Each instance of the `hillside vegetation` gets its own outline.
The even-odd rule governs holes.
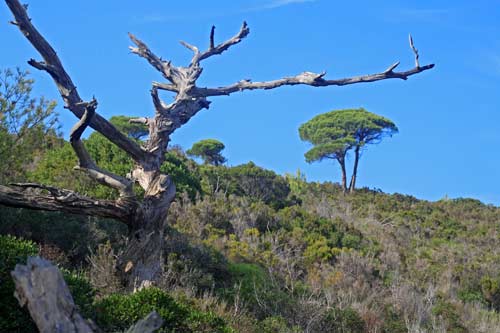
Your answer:
[[[163,169],[174,177],[179,193],[170,210],[162,281],[160,285],[133,295],[125,293],[115,273],[116,255],[124,245],[126,227],[117,221],[11,208],[0,206],[0,233],[24,238],[35,242],[41,255],[59,264],[73,279],[75,297],[86,316],[108,331],[122,330],[154,308],[166,319],[163,332],[485,332],[500,332],[500,250],[498,246],[500,232],[500,209],[473,199],[447,199],[431,202],[400,194],[389,195],[377,190],[360,189],[346,196],[339,184],[307,182],[303,174],[280,176],[251,163],[233,167],[196,164],[178,148],[170,151]],[[31,180],[73,189],[103,198],[112,198],[117,194],[94,185],[82,175],[75,177],[67,172],[77,159],[67,145],[61,142],[58,148],[46,153],[28,173]],[[114,147],[101,145],[99,134],[93,134],[86,144],[98,163],[123,169],[111,171],[125,173],[128,161],[113,151]],[[2,294],[13,292],[11,284],[2,284]],[[12,259],[5,260],[5,249],[0,249],[2,262],[12,266]],[[21,312],[16,320],[24,324],[26,314]],[[9,238],[0,244],[3,248],[15,240]],[[13,262],[24,260],[24,249]],[[1,323],[10,314],[4,308]],[[9,278],[2,267],[2,280]],[[20,248],[32,247],[31,243]]]

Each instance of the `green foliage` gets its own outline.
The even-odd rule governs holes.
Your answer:
[[[266,333],[298,333],[303,331],[297,326],[291,327],[283,317],[279,316],[272,316],[266,318],[259,323],[259,332]]]
[[[500,275],[497,277],[485,276],[481,278],[481,288],[484,298],[488,303],[491,307],[497,311],[500,311]]]
[[[0,71],[0,162],[0,183],[24,180],[27,172],[31,169],[38,158],[47,150],[59,145],[58,124],[57,114],[54,110],[55,102],[48,102],[43,97],[35,98],[31,96],[34,81],[28,77],[29,73],[26,71],[5,69]]]
[[[249,163],[230,168],[229,173],[230,175],[237,184],[237,190],[240,194],[254,198],[275,206],[280,206],[289,194],[290,189],[285,179],[272,171],[259,167],[252,162]]]
[[[197,168],[194,162],[187,158],[180,149],[170,149],[167,153],[164,162],[161,167],[161,172],[168,174],[172,179],[176,187],[177,193],[178,196],[185,192],[192,201],[195,200],[196,196],[202,192],[201,183],[197,173]]]
[[[304,154],[306,161],[310,163],[316,161],[320,161],[326,158],[337,160],[341,166],[343,177],[343,185],[345,188],[345,160],[348,150],[355,149],[355,159],[353,175],[354,177],[357,171],[357,164],[359,156],[359,151],[367,145],[379,143],[383,137],[392,135],[398,132],[396,125],[388,119],[369,112],[362,108],[358,109],[350,109],[331,111],[317,116],[300,126],[299,133],[301,140],[311,143],[314,147]]]
[[[397,133],[398,129],[393,122],[385,118],[369,112],[362,108],[358,109],[351,109],[331,111],[317,116],[302,125],[299,129],[300,138],[313,144],[315,147],[306,153],[306,160],[309,162],[320,160],[324,158],[337,158],[351,148],[357,146],[362,147],[367,144],[377,143],[385,136]]]
[[[319,332],[338,333],[362,333],[366,332],[365,327],[365,323],[358,313],[354,310],[350,308],[342,309],[336,308],[332,308],[327,310],[320,321],[315,328],[315,331]]]
[[[47,152],[39,162],[36,169],[30,174],[30,179],[37,182],[54,186],[71,189],[88,196],[105,199],[116,199],[117,193],[114,189],[98,184],[90,178],[84,173],[76,171],[73,169],[78,163],[77,158],[71,146],[67,141],[62,146]],[[133,163],[130,157],[123,151],[99,133],[94,132],[84,142],[89,153],[98,166],[104,169],[119,175],[124,176],[132,170]]]
[[[99,327],[108,332],[112,332],[118,330],[124,330],[143,318],[153,310],[157,311],[164,320],[164,324],[158,332],[211,332],[228,333],[233,332],[222,319],[210,312],[205,312],[198,310],[187,304],[179,303],[170,296],[158,288],[146,288],[129,295],[114,294],[101,300],[96,303],[96,321]]]
[[[132,123],[129,121],[135,117],[124,116],[122,115],[120,116],[113,116],[108,120],[122,132],[128,136],[136,140],[140,140],[148,135],[149,133],[148,129],[146,125],[141,123]]]
[[[16,238],[8,235],[0,235],[0,326],[0,332],[36,332],[35,327],[26,309],[21,309],[17,300],[14,296],[14,283],[10,275],[16,264],[25,263],[27,256],[35,256],[38,252],[38,248],[33,242]]]
[[[278,212],[279,221],[278,226],[290,232],[290,237],[294,238],[298,241],[305,242],[306,246],[304,255],[309,263],[318,262],[331,259],[343,248],[352,249],[362,249],[363,245],[362,240],[362,236],[360,232],[348,227],[341,219],[330,220],[316,216],[297,206],[291,206],[283,209]]]
[[[168,228],[166,234],[166,242],[164,252],[167,259],[166,268],[172,275],[182,277],[182,284],[188,284],[194,286],[201,291],[207,291],[215,287],[222,287],[226,285],[230,275],[227,260],[221,253],[210,247],[193,242],[183,234],[172,228]]]
[[[446,328],[446,332],[455,333],[467,333],[468,331],[461,322],[460,318],[457,312],[456,306],[451,303],[446,301],[439,297],[437,304],[433,307],[432,311],[434,315],[438,316],[440,320],[444,323]]]
[[[71,261],[70,266],[77,267],[84,263],[90,249],[96,248],[99,243],[109,240],[115,245],[119,245],[122,239],[127,232],[127,227],[122,223],[107,219],[100,219],[89,217],[65,214],[58,212],[48,212],[25,209],[19,209],[2,206],[0,204],[0,234],[11,234],[21,237],[28,238],[40,244],[49,244],[54,245],[61,249],[67,255]]]
[[[211,193],[218,192],[240,196],[246,196],[255,200],[259,200],[276,208],[281,208],[288,204],[287,196],[290,192],[290,188],[285,178],[276,174],[272,171],[260,167],[251,162],[233,167],[227,167],[221,166],[217,167],[211,166],[204,166],[200,168],[200,172],[205,192]]]
[[[385,313],[384,321],[382,329],[382,333],[407,333],[408,331],[404,321],[391,304],[390,306],[385,307],[384,311]]]
[[[236,287],[229,291],[226,291],[226,296],[234,300],[234,297],[240,297],[243,302],[252,310],[257,318],[261,320],[270,316],[288,316],[294,312],[297,300],[274,284],[267,272],[259,265],[247,263],[234,263],[229,265],[229,270],[231,274],[231,278]]]
[[[192,148],[186,151],[188,155],[202,158],[206,164],[210,164],[216,166],[220,165],[226,162],[226,158],[221,155],[221,152],[225,147],[223,143],[215,139],[205,139],[200,141],[193,144]]]
[[[64,279],[67,284],[72,296],[75,303],[78,306],[80,314],[81,314],[86,318],[92,318],[94,315],[94,308],[93,304],[95,295],[95,291],[88,280],[81,272],[77,272],[64,269],[62,271]]]

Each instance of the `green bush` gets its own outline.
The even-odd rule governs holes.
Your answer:
[[[184,193],[184,192],[188,194],[189,198],[193,201],[195,200],[197,195],[201,194],[202,190],[200,180],[196,170],[196,165],[192,160],[188,159],[180,149],[170,149],[165,156],[165,160],[161,167],[161,172],[168,174],[172,179],[176,187],[177,195]]]
[[[481,280],[481,288],[483,296],[491,307],[497,311],[500,311],[500,276],[496,278],[489,276],[484,276]]]
[[[365,333],[365,323],[358,313],[354,310],[350,308],[343,309],[335,308],[331,308],[326,312],[321,321],[317,330],[318,332],[331,333]]]
[[[103,219],[56,212],[39,211],[19,208],[6,207],[0,205],[0,234],[9,234],[31,240],[39,244],[47,244],[54,245],[61,249],[67,256],[70,262],[70,267],[79,267],[85,260],[89,253],[89,249],[93,249],[100,243],[108,240],[115,245],[119,245],[124,236],[127,232],[127,227],[123,223],[108,219]]]
[[[196,309],[189,305],[180,303],[158,288],[147,288],[130,295],[114,294],[95,303],[96,321],[98,326],[108,332],[126,329],[139,320],[143,318],[153,310],[157,311],[164,321],[163,326],[158,332],[212,332],[229,333],[234,331],[227,326],[224,320],[210,312],[203,312]]]
[[[441,298],[438,298],[438,301],[432,310],[433,314],[440,318],[440,321],[444,323],[446,328],[446,332],[455,333],[464,333],[468,332],[467,330],[461,322],[461,319],[458,313],[456,306],[451,303],[446,301]]]
[[[386,306],[384,310],[385,314],[382,330],[383,333],[407,333],[408,330],[404,321],[400,314],[399,315],[392,305],[388,305],[390,306]]]
[[[27,310],[20,308],[18,301],[13,295],[15,290],[14,283],[11,277],[10,273],[14,268],[16,264],[25,262],[27,257],[36,255],[38,251],[37,245],[30,241],[19,239],[9,235],[0,235],[0,326],[0,332],[36,332],[36,329]]]
[[[95,314],[94,313],[93,303],[94,301],[95,292],[87,278],[86,278],[80,273],[67,270],[62,270],[63,275],[64,279],[67,284],[72,296],[75,303],[78,307],[81,315],[86,318],[93,318]]]
[[[13,295],[15,288],[14,283],[11,277],[10,273],[18,263],[24,264],[28,256],[36,256],[38,253],[38,248],[36,244],[31,241],[21,239],[8,235],[0,235],[0,332],[37,332],[35,325],[30,316],[26,308],[21,308],[17,300]],[[94,292],[88,281],[80,274],[72,272],[68,270],[62,270],[63,276],[69,288],[75,302],[84,317],[93,317],[93,302]]]
[[[264,268],[256,264],[246,263],[234,263],[229,265],[229,272],[231,273],[235,288],[229,292],[226,291],[226,294],[232,301],[238,292],[241,300],[256,317],[261,320],[270,316],[281,316],[286,317],[291,315],[295,311],[297,300],[290,294],[281,289],[277,283],[272,281],[269,275]]]
[[[302,332],[299,326],[290,327],[284,318],[280,316],[273,316],[267,318],[260,322],[258,328],[258,332],[267,333],[295,333]]]
[[[246,196],[255,200],[259,200],[276,208],[281,208],[288,204],[287,197],[290,192],[290,188],[286,179],[272,171],[260,167],[251,162],[230,168],[222,166],[217,167],[204,165],[200,167],[200,171],[204,185],[204,191],[211,193],[217,190],[229,194],[233,194],[239,196]]]

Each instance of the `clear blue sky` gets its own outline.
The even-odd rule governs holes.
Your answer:
[[[142,59],[129,53],[127,32],[131,32],[148,43],[156,53],[178,65],[188,64],[192,53],[177,43],[181,39],[205,49],[211,25],[216,24],[216,41],[222,41],[237,32],[243,20],[248,22],[251,32],[243,42],[222,55],[205,61],[200,85],[225,85],[241,79],[268,80],[305,71],[327,71],[328,79],[382,71],[397,60],[401,61],[400,69],[411,69],[414,60],[407,41],[410,31],[421,54],[421,64],[437,63],[434,69],[412,77],[407,81],[395,80],[343,87],[286,87],[268,91],[254,91],[214,98],[210,110],[204,110],[173,135],[173,142],[187,148],[201,138],[217,138],[226,144],[225,154],[231,166],[251,161],[280,173],[303,171],[309,180],[339,180],[338,166],[330,162],[307,164],[302,156],[309,146],[299,140],[297,129],[304,122],[318,114],[335,109],[361,107],[392,119],[399,127],[401,133],[365,150],[360,164],[359,185],[380,188],[386,192],[399,192],[431,200],[447,197],[472,197],[500,206],[500,0],[472,1],[339,1],[317,0],[193,1],[61,1],[32,1],[28,11],[35,24],[56,49],[84,98],[88,99],[95,95],[100,102],[98,112],[107,117],[120,114],[149,116],[153,113],[149,92],[151,81],[163,79]],[[39,57],[17,29],[7,23],[12,17],[3,3],[0,7],[0,34],[3,46],[0,55],[0,67],[27,67],[26,60]],[[37,93],[61,102],[54,85],[47,75],[33,70]],[[74,124],[75,118],[60,106],[59,110],[66,131]]]

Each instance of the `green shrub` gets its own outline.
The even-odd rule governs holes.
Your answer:
[[[317,330],[318,332],[329,333],[365,333],[365,323],[358,313],[354,310],[350,308],[343,309],[335,308],[331,308],[326,312],[321,321]]]
[[[280,316],[272,316],[265,319],[259,323],[258,328],[258,332],[265,333],[295,333],[302,332],[299,326],[290,327],[284,318]]]
[[[239,196],[246,196],[255,200],[259,200],[276,208],[282,208],[288,203],[287,197],[290,192],[290,188],[286,179],[272,171],[260,167],[251,162],[230,168],[222,166],[217,167],[204,165],[200,167],[200,172],[202,176],[205,191],[212,193],[217,190],[229,194],[233,194]]]
[[[229,272],[231,273],[233,282],[236,287],[230,291],[226,291],[225,297],[229,296],[230,300],[233,300],[237,292],[240,299],[255,316],[260,320],[270,316],[281,316],[286,317],[294,313],[297,301],[291,294],[286,292],[280,288],[276,281],[271,280],[269,275],[264,268],[256,264],[246,263],[234,263],[229,265]]]
[[[68,257],[70,266],[75,267],[81,266],[89,252],[89,248],[93,249],[100,243],[109,239],[112,244],[119,245],[124,236],[127,232],[127,227],[123,223],[108,219],[104,219],[74,215],[58,212],[50,212],[8,207],[0,205],[0,234],[10,234],[30,240],[40,244],[49,244],[54,245],[61,249]]]
[[[10,273],[14,268],[16,264],[25,262],[27,257],[36,255],[38,252],[38,248],[33,242],[16,238],[9,235],[0,235],[0,326],[0,332],[36,332],[36,329],[27,310],[20,308],[18,301],[13,295],[15,290],[14,283],[11,277]]]
[[[390,306],[386,306],[384,310],[385,314],[382,330],[383,333],[407,333],[408,330],[404,321],[400,314],[399,315],[392,305],[388,305]]]
[[[481,288],[483,296],[491,307],[497,311],[500,311],[500,277],[496,278],[489,276],[484,276],[481,280]]]
[[[441,298],[438,298],[436,305],[432,308],[432,313],[439,318],[444,323],[446,328],[446,332],[455,333],[465,333],[468,331],[461,322],[461,320],[457,310],[456,306],[449,302],[448,302]]]
[[[95,292],[87,278],[85,278],[82,274],[78,272],[74,272],[67,270],[62,270],[63,275],[64,279],[67,284],[72,296],[75,303],[78,307],[81,315],[86,318],[93,318],[94,316],[93,304],[94,300]]]
[[[153,310],[157,311],[164,321],[163,327],[157,332],[212,332],[229,333],[233,331],[221,318],[210,312],[202,312],[186,304],[179,303],[170,296],[158,288],[147,288],[130,295],[114,294],[99,301],[95,304],[96,318],[97,325],[108,332],[126,329],[139,320],[143,318]]]
[[[13,295],[15,288],[14,283],[11,277],[10,273],[18,263],[24,264],[28,256],[36,256],[38,253],[38,248],[36,244],[31,241],[21,239],[8,235],[0,235],[0,332],[37,332],[35,325],[30,316],[26,308],[21,308],[17,300]],[[94,292],[88,281],[80,274],[72,272],[68,270],[62,270],[63,276],[69,288],[75,302],[84,317],[93,317],[93,302]]]
[[[196,170],[196,165],[192,160],[188,159],[180,149],[170,149],[165,156],[165,160],[161,167],[161,171],[169,175],[172,179],[176,187],[178,196],[184,192],[187,193],[190,199],[194,201],[197,195],[201,193],[202,191],[200,180]]]

